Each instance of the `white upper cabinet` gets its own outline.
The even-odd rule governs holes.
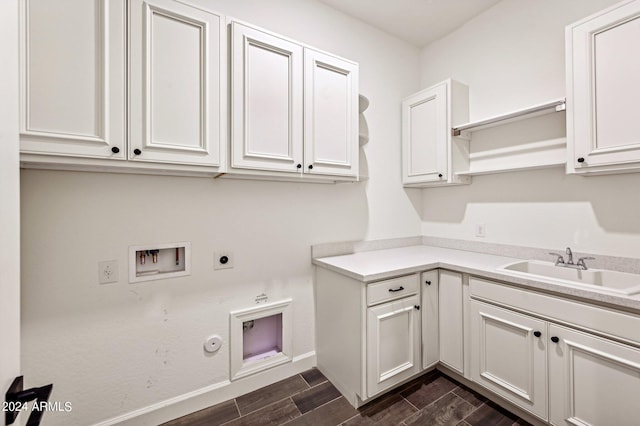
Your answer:
[[[358,65],[309,48],[305,48],[304,55],[304,152],[306,171],[313,174],[338,175],[357,177],[358,173],[359,144],[358,125]]]
[[[470,178],[455,175],[457,171],[468,170],[469,142],[458,138],[452,138],[451,131],[452,125],[468,121],[468,87],[450,79],[411,95],[402,102],[402,159],[403,185],[408,186],[437,186],[445,184],[455,184],[470,183]]]
[[[220,166],[221,145],[225,143],[224,119],[221,113],[225,108],[224,53],[224,21],[221,16],[171,0],[131,0],[130,5],[130,123],[129,156],[130,160],[213,166]]]
[[[640,171],[640,102],[640,57],[637,53],[640,49],[640,0],[634,0],[621,3],[567,27],[566,31],[567,67],[567,136],[568,150],[567,173],[604,173]]]
[[[296,42],[267,31],[237,22],[231,22],[231,102],[232,108],[231,173],[284,177],[289,176],[315,175],[356,181],[358,174],[358,66],[354,63],[304,46]]]
[[[302,171],[303,154],[302,150],[303,126],[303,80],[302,76],[303,56],[303,47],[297,44],[271,34],[233,21],[231,25],[232,39],[232,140],[231,166],[236,168],[297,173]]]
[[[41,153],[62,156],[74,156],[124,159],[126,155],[126,111],[125,107],[126,85],[126,41],[125,36],[126,14],[124,1],[100,1],[68,0],[62,8],[57,2],[47,1],[22,0],[20,4],[21,16],[21,152],[26,153]]]
[[[64,7],[49,1],[22,0],[21,77],[21,150],[23,166],[32,167],[111,171],[125,170],[210,173],[224,171],[226,147],[226,34],[222,16],[173,0],[123,0],[101,1],[67,0]]]

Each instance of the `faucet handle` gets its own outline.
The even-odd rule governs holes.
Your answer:
[[[585,261],[586,260],[595,260],[595,257],[587,256],[585,257],[580,257],[577,262],[576,265],[580,267],[584,270],[586,270],[588,269],[586,264]]]
[[[556,265],[565,263],[563,256],[563,255],[557,253],[551,252],[550,252],[547,254],[554,256],[558,257],[557,258],[555,262]]]

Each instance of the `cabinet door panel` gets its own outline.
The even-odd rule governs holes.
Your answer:
[[[358,106],[358,68],[356,64],[306,48],[305,53],[305,121],[305,173],[356,176],[358,172]]]
[[[106,1],[66,0],[61,4],[57,2],[30,0],[21,0],[21,151],[27,153],[40,153],[87,157],[125,158],[126,122],[125,93],[125,1]],[[112,147],[120,148],[118,154],[111,151]]]
[[[420,369],[420,337],[419,312],[415,307],[420,303],[417,295],[370,308],[367,311],[367,392],[370,397],[416,374]]]
[[[637,100],[640,96],[640,56],[631,53],[640,50],[640,0],[617,5],[605,11],[567,28],[567,61],[568,113],[567,120],[569,152],[572,157],[568,159],[569,169],[588,171],[590,167],[608,166],[631,167],[629,163],[640,162],[640,122],[637,118],[640,110]],[[578,157],[585,160],[578,163]]]
[[[640,351],[627,346],[555,325],[550,325],[550,335],[560,338],[558,343],[550,343],[549,352],[550,386],[549,390],[550,412],[550,420],[555,425],[626,425],[630,426],[638,424],[638,395],[640,395]]]
[[[165,162],[216,166],[220,164],[220,143],[224,141],[221,114],[223,103],[221,56],[223,52],[223,27],[220,16],[170,0],[156,0],[146,1],[136,0],[131,3],[130,17],[131,21],[131,122],[130,159],[140,161]],[[142,154],[133,153],[138,148]]]
[[[302,95],[303,48],[299,45],[280,38],[274,35],[233,22],[232,29],[232,167],[290,172],[295,173],[301,172],[297,165],[302,163]]]
[[[542,418],[547,419],[546,390],[547,386],[546,377],[547,373],[545,340],[546,330],[544,321],[475,301],[470,302],[471,328],[471,377],[475,381],[502,396],[506,399]],[[536,331],[541,333],[539,338],[534,335]]]
[[[462,275],[451,271],[441,270],[439,273],[439,286],[438,290],[439,304],[439,333],[440,361],[452,369],[456,370],[462,374],[464,369],[463,344],[464,336],[463,329],[464,325],[463,310],[463,296]]]
[[[402,138],[403,154],[403,183],[414,183],[436,181],[443,179],[438,175],[447,176],[447,122],[447,88],[444,83],[420,92],[407,99],[403,103],[403,133]]]
[[[439,284],[438,270],[426,272],[421,274],[422,299],[421,309],[422,315],[422,322],[421,326],[422,332],[422,351],[423,369],[427,368],[436,364],[440,360],[439,351],[439,310],[438,306],[439,300],[438,294]]]

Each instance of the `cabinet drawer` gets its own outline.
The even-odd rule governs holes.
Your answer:
[[[384,302],[415,294],[417,293],[419,288],[418,275],[414,273],[414,275],[405,276],[382,281],[367,286],[367,305],[370,306]]]
[[[640,346],[640,316],[629,313],[620,312],[604,307],[590,305],[513,287],[487,280],[474,277],[470,277],[469,281],[471,298],[531,313],[554,321],[563,323],[615,338],[622,339],[635,346]]]

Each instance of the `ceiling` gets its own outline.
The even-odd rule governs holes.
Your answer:
[[[367,23],[421,48],[453,31],[477,15],[495,5],[501,0],[319,0],[322,2],[344,13]]]

